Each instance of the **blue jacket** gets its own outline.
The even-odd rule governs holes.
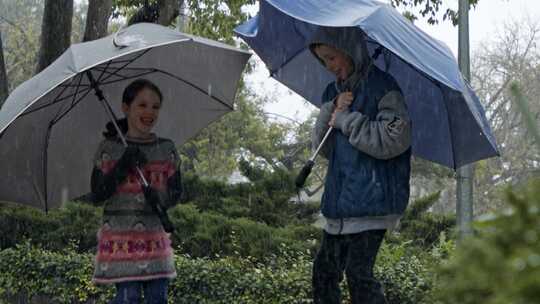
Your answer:
[[[331,147],[328,154],[329,164],[321,207],[324,216],[333,219],[372,216],[398,215],[403,213],[408,203],[409,195],[410,161],[411,154],[409,149],[397,156],[389,159],[378,159],[354,147],[350,142],[350,135],[346,135],[340,130],[334,130],[329,143]],[[376,120],[379,112],[379,103],[384,96],[393,91],[401,91],[394,79],[388,74],[373,66],[369,70],[367,77],[356,88],[353,92],[355,98],[350,108],[351,112],[359,111],[371,121]],[[323,100],[330,101],[338,95],[338,89],[334,82],[328,85],[323,95]]]

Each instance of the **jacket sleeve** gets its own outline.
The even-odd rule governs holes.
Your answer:
[[[118,170],[113,170],[107,174],[104,173],[102,169],[102,163],[107,152],[105,148],[106,144],[102,142],[96,152],[94,158],[94,166],[92,171],[91,180],[91,190],[93,197],[93,201],[95,204],[99,204],[111,197],[114,193],[118,184],[126,177],[123,175],[128,175],[124,172],[118,172]]]
[[[165,208],[169,208],[175,206],[181,199],[183,191],[182,180],[180,168],[181,166],[180,159],[178,153],[175,148],[172,153],[172,161],[175,162],[175,170],[173,174],[167,179],[167,188],[166,197],[162,200]]]
[[[407,150],[411,144],[411,125],[404,100],[403,96],[399,91],[395,90],[389,92],[379,101],[377,114],[375,120],[371,120],[368,116],[358,112],[343,111],[336,113],[335,122],[335,126],[341,130],[349,139],[350,144],[359,150],[370,155],[375,158],[382,159],[389,159],[398,156]]]

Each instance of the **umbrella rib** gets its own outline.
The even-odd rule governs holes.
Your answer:
[[[55,124],[59,121],[68,113],[83,99],[89,94],[91,90],[86,90],[86,92],[82,93],[78,100],[76,100],[76,98],[79,92],[79,88],[77,88],[76,92],[73,96],[73,98],[71,104],[64,112],[65,113],[60,114],[60,111],[58,112],[56,118],[51,123]],[[79,83],[83,82],[82,81],[82,74],[80,74]]]
[[[70,95],[63,97],[59,99],[56,99],[50,103],[43,105],[29,111],[25,112],[20,115],[20,117],[25,116],[40,110],[53,105],[57,103],[65,100],[74,96],[76,96],[76,94],[70,94]],[[80,85],[86,87],[85,89],[80,91],[80,92],[84,93],[84,91],[89,91],[92,89],[84,85]]]
[[[276,69],[272,70],[270,70],[270,75],[273,76],[284,66],[290,62],[296,57],[300,54],[306,49],[304,48],[300,48],[298,51],[291,56]]]
[[[443,96],[442,101],[445,107],[446,111],[446,115],[448,122],[448,130],[450,138],[453,142],[453,138],[451,129],[452,127],[450,121],[450,117],[448,105],[445,98],[444,97],[444,92],[440,83],[439,83],[435,81],[434,82],[439,89],[442,96]],[[452,151],[451,155],[452,159],[452,166],[455,172],[457,169],[457,164],[455,158],[454,144],[450,144]]]
[[[213,99],[230,109],[233,110],[234,108],[225,102],[218,98],[210,94],[202,89],[196,85],[175,75],[171,73],[167,72],[157,69],[154,70],[157,72],[159,72],[169,76],[173,78],[183,82],[197,90],[204,94],[208,95]]]
[[[122,61],[123,65],[114,69],[117,69],[113,72],[109,72],[109,75],[104,77],[103,79],[102,78],[106,70],[106,68],[103,70],[97,80],[98,84],[101,80],[107,80],[108,78],[112,77],[113,73],[115,73],[125,68],[130,64],[131,64],[150,51],[152,49],[146,49],[146,50],[137,55],[134,59],[125,60],[125,64],[124,65],[124,60]],[[107,67],[111,65],[113,63],[118,63],[116,62],[111,60],[107,62]]]
[[[115,73],[123,69],[128,65],[136,60],[145,54],[149,51],[149,49],[142,52],[134,58],[129,60],[115,61],[111,61],[113,60],[108,61],[106,67],[97,69],[103,69],[103,70],[98,78],[99,80],[104,75],[107,68],[111,63],[115,63],[122,62],[124,65],[118,68],[115,67],[116,71],[107,73],[110,74],[102,78],[105,80],[111,77],[113,73],[116,75]],[[66,96],[58,99],[65,91],[69,87],[76,87],[70,83],[71,84],[63,84],[58,87],[63,87],[62,91],[58,94],[56,98],[50,103],[29,111],[22,114],[19,116],[24,116],[33,113],[49,106],[53,105],[66,99],[73,97],[77,95],[77,93]],[[87,85],[78,85],[77,87],[84,86],[87,92],[92,89]],[[82,81],[82,76],[81,79]],[[125,78],[128,79],[130,78]],[[121,79],[124,80],[126,79]]]
[[[76,105],[80,103],[80,101],[86,97],[90,92],[90,90],[87,90],[87,91],[83,93],[81,97],[71,105],[69,109],[68,109],[54,120],[53,122],[54,124],[58,122],[60,120],[72,110]]]
[[[71,105],[67,105],[67,110],[65,111],[69,111],[69,110],[73,105],[75,98],[76,100],[77,95],[79,92],[79,86],[77,86],[75,88],[75,92],[73,95],[72,102],[71,100]],[[58,122],[57,117],[64,115],[61,114],[63,109],[62,110],[63,106],[60,106],[55,116],[52,120],[51,122],[54,124],[55,124],[57,120]],[[79,77],[78,83],[80,86],[81,80],[82,82],[82,77]],[[68,88],[66,87],[63,89],[65,90]],[[75,76],[76,77],[80,75]],[[73,80],[72,81],[73,83]]]
[[[155,69],[137,68],[124,68],[121,70],[134,70],[145,71],[145,73],[129,76],[122,75],[116,72],[119,72],[117,71],[112,72],[104,70],[104,73],[108,74],[108,77],[103,79],[106,80],[114,76],[116,76],[120,79],[116,79],[111,81],[101,81],[100,84],[107,84],[114,83],[116,82],[134,78],[149,74],[155,72]]]
[[[106,72],[109,66],[110,68],[112,61],[113,60],[109,60],[106,64],[104,68],[103,68],[101,72],[100,70],[100,74],[97,78],[96,82],[99,83],[102,78],[103,77],[107,77],[103,75],[105,75],[105,70]],[[117,71],[121,70],[121,69],[126,66],[122,66],[124,67],[120,67]],[[127,65],[130,63],[128,62],[126,65]],[[108,76],[111,74],[107,75]]]

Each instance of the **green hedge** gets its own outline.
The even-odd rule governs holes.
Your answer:
[[[265,263],[260,263],[253,259],[236,257],[194,258],[187,255],[177,255],[175,260],[178,277],[172,281],[169,292],[169,302],[175,303],[310,303],[312,258],[307,253],[295,251],[283,245],[276,256]],[[110,286],[96,286],[91,283],[92,267],[92,254],[77,254],[73,248],[67,248],[61,252],[53,252],[37,248],[28,243],[0,251],[0,299],[6,299],[16,294],[25,295],[29,298],[50,297],[44,303],[105,303],[111,298],[114,291]],[[427,299],[431,281],[429,274],[429,263],[408,251],[405,245],[398,247],[384,246],[376,266],[376,274],[384,284],[390,304],[413,304],[430,303]],[[345,291],[345,298],[349,297]]]
[[[451,259],[443,263],[439,271],[437,281],[437,287],[434,292],[438,303],[487,304],[527,304],[540,303],[540,179],[536,179],[527,188],[507,192],[507,198],[510,208],[501,212],[489,220],[476,224],[477,235],[463,242]]]
[[[280,244],[284,244],[296,250],[309,250],[313,253],[317,245],[317,241],[320,237],[320,230],[310,225],[290,225],[278,228],[246,218],[231,218],[213,211],[207,212],[201,212],[194,204],[182,204],[169,210],[169,215],[177,228],[172,237],[173,243],[181,253],[187,253],[197,257],[211,257],[217,254],[222,255],[235,255],[257,257],[260,261],[270,254],[276,252]],[[25,239],[30,239],[31,243],[44,249],[54,251],[61,250],[74,242],[77,253],[94,251],[96,244],[96,235],[101,219],[101,209],[83,203],[71,202],[61,208],[50,211],[48,215],[35,209],[18,205],[0,204],[0,249],[13,247]]]
[[[62,208],[56,209],[51,211],[47,214],[39,210],[24,206],[0,202],[0,249],[12,247],[25,239],[31,239],[32,243],[43,248],[53,250],[66,247],[71,243],[76,242],[78,252],[84,252],[93,249],[96,245],[96,234],[101,222],[101,209],[88,205],[80,203],[68,203]]]

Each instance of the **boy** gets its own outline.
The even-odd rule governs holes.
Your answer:
[[[314,56],[331,72],[336,76],[336,81],[329,84],[323,94],[321,108],[313,133],[313,146],[317,147],[329,127],[335,128],[321,150],[322,155],[330,160],[321,205],[322,213],[326,220],[321,247],[315,259],[313,269],[313,290],[314,302],[327,304],[340,303],[341,299],[339,285],[345,271],[353,304],[373,304],[386,303],[382,287],[373,276],[373,268],[377,253],[386,231],[396,226],[408,203],[409,193],[411,129],[409,119],[401,90],[390,75],[378,69],[369,56],[366,43],[360,31],[354,28],[321,28],[309,46]]]

